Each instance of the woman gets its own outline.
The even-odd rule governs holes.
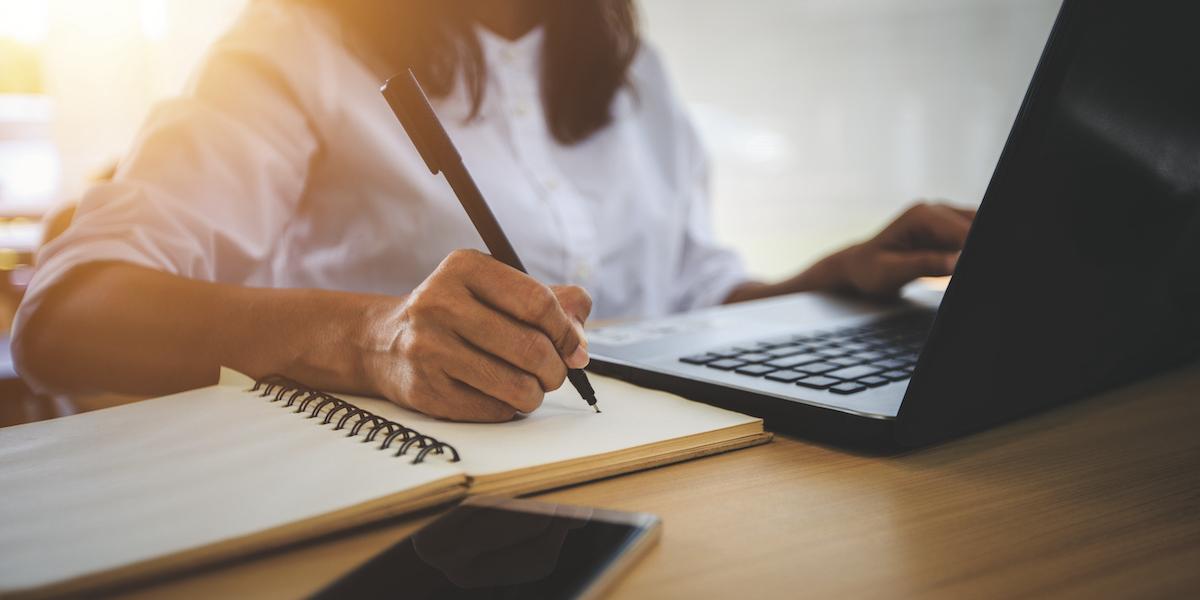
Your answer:
[[[500,421],[537,408],[545,392],[562,385],[567,367],[583,367],[588,360],[582,324],[593,311],[599,317],[648,316],[805,290],[832,289],[886,296],[916,276],[950,274],[972,213],[944,206],[917,205],[872,239],[834,254],[785,282],[751,282],[734,254],[714,242],[706,208],[706,164],[699,143],[652,50],[639,42],[631,0],[313,1],[257,0],[211,51],[183,96],[154,110],[112,182],[91,189],[68,232],[47,247],[18,317],[14,347],[22,374],[42,388],[158,394],[210,383],[219,364],[258,376],[276,372],[324,389],[384,396],[402,405],[449,420]],[[528,277],[478,252],[480,240],[444,182],[429,173],[377,91],[380,81],[412,64],[468,164],[530,270]]]

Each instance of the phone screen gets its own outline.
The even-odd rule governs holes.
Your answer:
[[[570,598],[580,594],[646,530],[636,525],[597,519],[586,508],[561,506],[547,514],[486,506],[461,505],[320,592],[315,598],[373,597],[434,598]]]

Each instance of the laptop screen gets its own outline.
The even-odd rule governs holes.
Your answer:
[[[914,438],[940,437],[938,430],[973,429],[1170,367],[1196,355],[1200,336],[1200,38],[1193,30],[1200,21],[1200,3],[1169,0],[1070,0],[1066,1],[986,195],[977,220],[900,413],[900,436]]]

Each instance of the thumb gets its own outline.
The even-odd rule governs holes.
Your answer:
[[[571,319],[583,349],[587,348],[588,344],[584,329],[584,326],[592,308],[592,299],[586,290],[580,286],[564,285],[562,286],[550,286],[564,311]]]

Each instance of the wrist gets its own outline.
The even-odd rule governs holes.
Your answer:
[[[826,261],[823,285],[823,289],[838,292],[852,292],[858,289],[854,282],[854,268],[863,250],[863,244],[859,243],[847,247],[827,257]]]
[[[323,290],[248,290],[246,294],[253,298],[250,310],[244,313],[247,321],[241,330],[249,334],[230,349],[231,355],[242,357],[230,365],[257,377],[270,374],[279,374],[313,387],[349,393],[371,394],[376,392],[376,383],[371,377],[370,362],[385,342],[382,338],[389,309],[400,302],[396,298]]]
[[[821,259],[789,281],[792,291],[848,291],[854,289],[851,272],[855,254],[861,250],[858,244],[840,250]]]
[[[789,279],[776,283],[768,284],[755,281],[746,282],[734,289],[723,303],[731,303],[791,293],[817,291],[852,292],[858,288],[853,284],[852,270],[858,253],[862,251],[861,244],[856,244],[829,255],[815,263],[807,269]]]
[[[383,395],[388,386],[378,378],[380,374],[394,372],[387,363],[396,360],[396,347],[405,329],[405,311],[408,295],[398,297],[383,296],[370,298],[364,305],[355,309],[356,314],[348,338],[348,343],[353,381],[362,391],[375,396]]]

